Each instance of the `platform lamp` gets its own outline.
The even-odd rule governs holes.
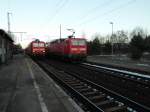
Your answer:
[[[111,37],[112,43],[112,50],[111,48],[112,53],[111,53],[113,57],[113,24],[115,23],[111,22],[110,23],[112,26],[112,33]]]

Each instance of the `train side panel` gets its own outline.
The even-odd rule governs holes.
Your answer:
[[[51,55],[60,56],[58,57],[66,58],[74,60],[80,60],[84,59],[82,60],[86,59],[87,53],[87,49],[86,40],[82,38],[66,38],[68,39],[64,39],[62,40],[58,39],[50,43],[47,47],[48,54]]]

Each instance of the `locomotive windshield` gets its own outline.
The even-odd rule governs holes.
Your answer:
[[[33,43],[33,47],[38,47],[38,43]]]
[[[44,47],[44,43],[39,43],[39,47]]]
[[[86,41],[84,40],[72,40],[72,45],[79,46],[86,45]]]
[[[33,43],[33,47],[44,47],[44,43]]]

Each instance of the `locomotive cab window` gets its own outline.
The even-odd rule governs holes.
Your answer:
[[[38,47],[38,43],[33,43],[33,47]]]
[[[79,41],[79,45],[85,45],[86,43],[86,41],[84,40],[79,40],[78,43]]]
[[[72,45],[78,45],[78,40],[72,40]]]
[[[76,46],[80,45],[78,46],[85,45],[86,44],[85,40],[72,40],[72,45]]]
[[[39,43],[39,47],[44,47],[44,43]]]

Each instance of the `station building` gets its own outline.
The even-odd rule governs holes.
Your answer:
[[[4,31],[5,30],[0,29],[0,64],[5,63],[10,59],[12,58],[13,54],[13,41],[10,35]]]

